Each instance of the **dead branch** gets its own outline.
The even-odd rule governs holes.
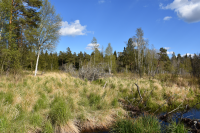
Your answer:
[[[105,88],[107,81],[106,82],[104,85],[103,89],[105,89]]]
[[[170,99],[172,97],[177,94],[173,94],[175,95],[169,97],[166,102],[155,111],[154,114],[167,103]]]
[[[135,84],[137,87],[138,92],[141,100],[140,100],[139,104],[141,102],[143,98],[142,97],[140,93],[139,87],[135,82]]]

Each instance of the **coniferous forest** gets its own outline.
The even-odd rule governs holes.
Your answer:
[[[84,50],[77,53],[70,50],[70,44],[64,51],[56,52],[56,47],[59,43],[59,32],[61,25],[62,19],[48,0],[0,0],[0,104],[0,132],[25,132],[42,132],[46,133],[61,132],[71,132],[76,133],[103,130],[117,132],[135,132],[139,133],[154,132],[160,132],[164,131],[159,121],[169,116],[179,109],[185,113],[190,109],[195,109],[199,105],[200,95],[200,54],[196,53],[192,55],[174,53],[170,57],[164,46],[158,49],[151,45],[148,40],[144,38],[145,32],[140,27],[136,29],[131,38],[127,38],[125,47],[119,51],[113,51],[115,44],[108,43],[105,49],[99,47],[98,42],[98,38],[93,37],[89,43],[93,45],[91,54],[86,53]],[[166,126],[166,132],[178,131],[183,132],[190,130],[195,132],[200,130],[200,123],[188,118],[182,118],[183,112],[181,118],[182,122],[189,123],[190,128],[186,128],[183,124],[173,122]],[[168,113],[159,117],[153,116],[164,112]],[[109,76],[94,78],[96,74],[97,76],[109,74]],[[193,131],[193,126],[192,122],[197,122]],[[43,73],[37,75],[38,70]],[[74,77],[73,73],[80,74]],[[152,117],[149,113],[153,113]],[[135,115],[139,117],[131,117]],[[142,114],[149,114],[144,116]]]
[[[157,73],[188,74],[199,77],[200,71],[200,55],[195,53],[193,57],[187,54],[183,56],[173,53],[171,59],[167,54],[167,50],[161,48],[158,50],[148,44],[148,40],[143,39],[144,31],[140,28],[137,29],[135,35],[131,38],[127,38],[126,47],[120,51],[113,51],[110,42],[106,49],[99,50],[97,43],[97,39],[94,37],[91,42],[94,46],[93,51],[90,55],[85,52],[76,53],[70,50],[70,46],[66,47],[66,51],[54,52],[59,39],[58,31],[61,20],[60,16],[55,14],[55,9],[51,7],[47,0],[43,4],[41,0],[31,0],[27,1],[21,0],[2,0],[0,3],[0,10],[1,14],[0,19],[1,20],[0,27],[0,58],[1,74],[6,73],[15,73],[20,70],[29,70],[34,71],[37,65],[39,70],[43,71],[52,70],[58,70],[64,64],[72,64],[75,69],[78,70],[84,65],[91,63],[95,66],[100,63],[102,63],[109,67],[113,73],[120,72],[127,72],[136,73],[141,76],[145,74],[148,75],[153,75]],[[37,63],[37,58],[38,60],[38,66]]]

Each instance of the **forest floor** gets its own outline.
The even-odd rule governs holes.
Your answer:
[[[145,102],[146,104],[145,110],[150,110],[150,112],[156,112],[168,111],[178,107],[182,103],[185,105],[195,105],[199,100],[200,89],[196,83],[196,79],[173,77],[170,75],[158,75],[153,79],[146,77],[140,78],[136,75],[128,74],[116,74],[112,77],[98,80],[90,82],[86,80],[82,80],[78,78],[73,77],[68,74],[61,72],[48,72],[42,75],[34,76],[31,74],[26,74],[22,76],[18,75],[13,76],[11,75],[7,77],[2,75],[0,78],[0,132],[59,132],[67,132],[78,133],[82,131],[101,129],[109,129],[112,124],[119,118],[123,118],[127,116],[127,112],[120,101],[123,101],[128,104],[135,105],[142,109]],[[139,87],[143,100],[140,104],[140,98],[135,82]],[[159,110],[156,109],[162,106]]]

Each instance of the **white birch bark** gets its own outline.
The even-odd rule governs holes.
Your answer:
[[[35,77],[37,73],[38,64],[40,52],[40,48],[39,46],[38,53],[36,64],[35,73]]]

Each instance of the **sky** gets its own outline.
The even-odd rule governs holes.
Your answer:
[[[72,53],[78,53],[81,51],[91,54],[92,50],[92,46],[91,42],[94,36],[96,38],[99,45],[100,50],[104,49],[105,50],[110,42],[114,52],[122,52],[129,38],[131,38],[136,35],[136,29],[141,28],[144,33],[144,38],[149,40],[149,48],[154,48],[159,50],[162,47],[167,48],[169,57],[174,52],[181,55],[199,53],[200,51],[200,0],[48,0],[54,7],[56,11],[62,18],[62,25],[59,32],[60,36],[60,40],[55,51],[59,53],[61,51],[66,52],[67,47],[71,48]]]

